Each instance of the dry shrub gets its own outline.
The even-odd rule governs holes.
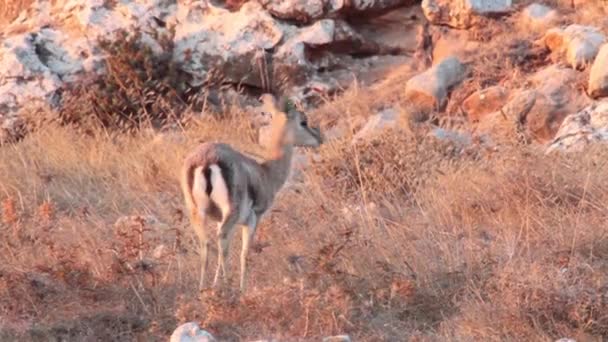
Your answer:
[[[384,131],[381,135],[360,141],[354,144],[347,140],[325,147],[324,163],[314,170],[324,182],[323,186],[330,191],[337,191],[344,198],[350,198],[355,195],[362,195],[372,199],[399,197],[403,198],[414,195],[424,184],[428,179],[442,172],[445,167],[462,158],[469,159],[475,158],[477,154],[471,154],[458,144],[447,140],[442,140],[422,134],[412,134],[397,129]]]
[[[84,75],[83,80],[71,85],[64,93],[58,119],[62,124],[75,123],[85,127],[101,127],[113,129],[131,130],[146,126],[161,127],[179,120],[187,107],[188,95],[181,85],[184,79],[171,59],[173,46],[171,37],[162,36],[156,37],[163,52],[159,54],[142,42],[142,32],[138,30],[131,32],[120,30],[112,40],[100,39],[99,46],[106,56],[105,63],[105,71],[101,74]]]

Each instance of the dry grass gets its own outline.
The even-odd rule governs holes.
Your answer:
[[[357,341],[523,341],[548,341],[567,336],[583,341],[608,340],[608,226],[607,151],[603,148],[590,149],[583,154],[546,156],[527,146],[504,146],[496,153],[475,145],[465,148],[427,137],[421,128],[388,131],[376,138],[352,145],[350,134],[367,117],[388,104],[406,108],[401,88],[413,70],[404,67],[368,91],[353,87],[311,114],[326,127],[344,123],[346,136],[322,146],[319,157],[304,173],[303,182],[291,185],[278,196],[276,206],[263,218],[251,256],[250,293],[241,298],[230,290],[196,293],[199,264],[195,238],[184,215],[177,177],[183,155],[201,140],[221,140],[255,153],[254,133],[245,114],[234,108],[219,116],[209,116],[159,135],[143,129],[128,135],[94,127],[84,136],[71,127],[48,123],[19,142],[0,148],[0,340],[42,340],[165,341],[178,323],[195,320],[225,342],[273,337],[291,341],[316,341],[322,336],[347,332]],[[500,83],[515,87],[521,85],[520,77],[548,63],[525,42],[533,37],[505,37],[504,27],[497,25],[498,39],[492,39],[473,67],[473,81],[452,94],[453,103],[474,89]],[[230,261],[235,289],[237,270],[236,254],[241,238],[235,239]],[[126,224],[114,224],[121,216],[140,215]],[[471,33],[482,39],[496,32],[489,30]],[[85,118],[92,114],[76,111],[69,114]],[[510,41],[506,55],[498,51]],[[0,18],[10,12],[0,7]]]
[[[22,10],[28,7],[34,0],[4,0],[0,2],[0,28],[2,28],[3,24],[7,24],[13,21],[20,14]]]
[[[263,220],[252,257],[251,293],[241,299],[230,291],[196,294],[198,259],[193,235],[184,219],[176,175],[183,154],[199,140],[222,139],[243,148],[250,145],[254,135],[239,112],[217,120],[207,119],[156,141],[144,132],[131,136],[80,136],[68,127],[47,127],[0,151],[0,187],[2,248],[0,254],[0,321],[5,338],[90,340],[165,340],[177,323],[195,319],[223,340],[242,340],[272,336],[289,340],[314,340],[320,336],[347,332],[357,340],[549,340],[567,335],[608,339],[606,258],[608,254],[606,152],[600,149],[574,156],[544,156],[520,147],[489,154],[478,148],[467,151],[420,136],[408,136],[399,131],[387,132],[384,136],[352,147],[347,138],[323,146],[320,159],[306,172],[304,184],[288,188],[279,196],[277,205]],[[123,215],[154,215],[163,225],[141,220],[129,227],[112,225]]]

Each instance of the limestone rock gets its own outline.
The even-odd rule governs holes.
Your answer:
[[[413,0],[353,0],[355,1],[334,0],[260,0],[264,7],[274,16],[281,19],[293,21],[303,24],[309,23],[319,19],[355,16],[360,15],[372,16],[381,15],[395,8],[415,3]]]
[[[566,117],[555,137],[548,146],[547,153],[555,151],[581,151],[587,146],[592,143],[608,141],[608,100],[602,100],[602,101],[594,103],[579,112]]]
[[[564,57],[570,66],[576,69],[582,69],[587,65],[592,63],[598,53],[600,46],[606,42],[606,37],[600,30],[594,27],[573,24],[563,28],[554,28],[549,30],[540,41],[543,44],[559,56]]]
[[[590,103],[587,97],[579,90],[577,85],[581,83],[583,75],[572,69],[556,65],[552,65],[539,71],[530,77],[530,81],[536,90],[535,102],[529,112],[524,116],[519,117],[525,122],[527,133],[533,138],[542,142],[552,139],[565,117],[571,113],[579,111]]]
[[[296,86],[303,83],[306,76],[316,69],[323,67],[327,68],[332,63],[328,54],[332,52],[349,54],[354,53],[372,54],[379,51],[380,47],[375,43],[366,39],[351,28],[344,20],[323,19],[310,26],[300,29],[283,43],[277,50],[273,57],[275,84],[284,84],[283,77],[288,76]],[[309,52],[312,48],[325,53],[325,59],[319,58],[315,61],[309,60]]]
[[[522,20],[525,28],[530,29],[534,31],[545,29],[555,24],[559,18],[558,11],[542,4],[533,3],[528,6],[522,11]]]
[[[180,65],[181,70],[192,76],[191,84],[196,86],[202,84],[213,70],[220,73],[225,80],[260,87],[264,86],[261,65],[265,56],[263,51],[273,49],[284,37],[290,27],[282,25],[273,18],[256,2],[247,2],[237,12],[231,12],[227,9],[204,5],[204,2],[197,6],[179,2],[175,15],[175,49],[173,53],[173,60]]]
[[[193,322],[189,322],[181,325],[176,328],[172,334],[170,338],[170,342],[215,342],[216,340],[211,334],[206,331],[201,329],[197,323]]]
[[[422,0],[422,8],[425,16],[432,24],[441,25],[447,25],[456,28],[465,29],[480,23],[480,18],[508,14],[512,9],[512,0]]]
[[[608,43],[602,46],[590,70],[590,74],[588,86],[588,92],[591,97],[595,98],[604,97],[608,97]]]
[[[455,86],[462,82],[466,76],[467,70],[465,66],[455,57],[449,57],[426,71],[411,78],[406,84],[405,96],[418,108],[423,108],[430,111],[436,109],[443,108],[446,104],[449,91]]]
[[[462,108],[466,114],[470,122],[478,122],[486,115],[498,110],[506,104],[509,96],[509,91],[505,88],[501,86],[493,86],[474,93],[465,99],[462,105]]]
[[[553,139],[565,117],[571,113],[579,111],[588,104],[588,100],[576,87],[580,74],[569,68],[554,65],[539,71],[530,78],[530,80],[535,89],[513,92],[507,103],[495,112],[484,115],[478,125],[478,131],[494,136],[498,135],[509,139],[525,137],[540,142],[546,142]]]

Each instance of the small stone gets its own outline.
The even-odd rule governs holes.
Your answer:
[[[525,25],[525,27],[536,31],[538,30],[545,29],[553,25],[558,19],[558,13],[556,10],[542,4],[534,3],[528,6],[523,10],[522,15],[522,19]]]
[[[176,328],[172,334],[170,338],[170,342],[215,342],[216,340],[211,334],[206,331],[201,329],[197,323],[193,322],[189,322],[181,325]]]
[[[351,342],[351,340],[349,336],[347,335],[338,335],[334,336],[328,337],[323,338],[322,342]]]
[[[455,86],[462,82],[466,76],[467,70],[465,66],[455,57],[449,57],[426,71],[411,78],[406,84],[406,97],[412,104],[421,109],[423,108],[430,111],[443,108],[446,104],[449,91]]]
[[[590,70],[590,74],[588,86],[588,91],[589,95],[593,98],[608,97],[608,43],[602,46]]]
[[[388,108],[373,116],[371,116],[361,130],[356,133],[353,139],[353,143],[358,141],[372,136],[380,132],[385,129],[397,126],[399,113],[395,108]]]
[[[462,105],[462,108],[466,114],[470,122],[477,122],[486,115],[496,111],[506,104],[509,96],[509,91],[505,88],[501,86],[493,86],[474,93],[465,99]]]

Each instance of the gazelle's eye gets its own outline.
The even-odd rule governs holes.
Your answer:
[[[300,124],[302,127],[306,127],[307,125],[307,121],[304,120],[300,122]]]

